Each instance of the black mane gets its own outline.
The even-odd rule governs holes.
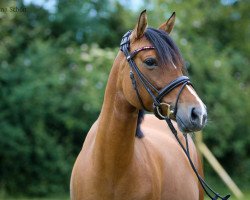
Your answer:
[[[140,126],[143,120],[144,116],[144,110],[139,110],[138,118],[137,122],[136,137],[141,138],[144,136],[142,130],[141,132],[141,127]]]
[[[155,48],[158,58],[159,62],[159,66],[167,65],[175,63],[174,64],[177,66],[183,66],[183,61],[182,57],[178,48],[170,37],[165,31],[152,28],[147,28],[145,34],[145,36]]]

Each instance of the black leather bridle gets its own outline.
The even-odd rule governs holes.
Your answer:
[[[186,76],[181,76],[177,78],[171,82],[166,86],[163,89],[159,90],[151,84],[139,69],[135,63],[133,59],[140,51],[154,49],[154,47],[152,46],[147,46],[137,49],[130,53],[129,51],[130,47],[130,40],[129,38],[131,34],[131,31],[128,31],[123,37],[120,46],[121,51],[123,52],[130,66],[130,77],[132,81],[133,86],[136,92],[138,98],[143,109],[147,110],[144,104],[140,95],[134,75],[135,72],[137,76],[144,87],[151,97],[153,101],[153,105],[154,111],[155,116],[160,119],[165,119],[166,117],[171,118],[169,117],[174,118],[176,114],[177,110],[177,106],[180,95],[186,85],[189,84],[191,85],[190,79]],[[173,110],[168,103],[161,102],[164,96],[168,94],[174,89],[181,85],[183,85],[182,86],[178,93],[175,105]],[[163,106],[167,106],[167,114],[164,116],[161,111]]]
[[[182,76],[178,77],[167,85],[163,89],[159,90],[150,83],[147,79],[141,72],[135,63],[133,59],[135,55],[144,50],[150,50],[155,48],[152,46],[147,46],[137,49],[130,53],[130,36],[132,31],[128,31],[123,37],[120,45],[120,49],[124,54],[130,66],[130,76],[132,83],[133,87],[135,90],[140,103],[144,110],[147,110],[143,103],[142,99],[140,95],[134,75],[134,71],[142,84],[151,97],[153,101],[154,115],[161,120],[165,120],[188,159],[190,164],[200,183],[202,187],[211,200],[216,200],[218,199],[225,200],[229,199],[230,195],[226,195],[225,197],[220,196],[219,194],[212,189],[198,173],[190,157],[189,151],[188,144],[187,134],[184,135],[186,142],[186,149],[179,139],[178,134],[170,119],[171,118],[175,118],[177,111],[177,106],[179,98],[183,90],[187,84],[192,85],[189,78],[186,76]],[[182,84],[177,96],[175,104],[174,109],[171,109],[170,105],[161,101],[163,97],[170,93],[171,91]],[[167,106],[167,115],[162,114],[162,106]],[[213,193],[215,195],[214,197],[209,193]],[[157,93],[156,97],[154,93]]]

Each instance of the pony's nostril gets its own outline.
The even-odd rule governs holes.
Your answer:
[[[196,109],[194,108],[192,108],[191,111],[191,121],[195,123],[198,121],[199,121],[199,116]]]
[[[201,127],[205,125],[207,120],[207,114],[202,112],[202,111],[203,110],[198,107],[193,107],[191,110],[190,116],[190,120],[193,125],[197,127]]]

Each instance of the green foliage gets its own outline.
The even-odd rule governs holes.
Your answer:
[[[108,50],[105,51],[95,46],[90,47],[82,45],[82,50],[76,50],[75,46],[60,50],[60,45],[35,39],[22,56],[21,54],[8,68],[1,68],[1,72],[0,81],[6,83],[2,90],[6,95],[1,95],[1,132],[0,145],[4,154],[0,156],[1,162],[1,185],[7,189],[10,193],[22,192],[33,195],[42,194],[53,193],[67,190],[68,186],[70,173],[76,153],[78,153],[90,125],[94,120],[99,112],[105,84],[107,79],[107,72],[112,63],[114,55],[112,51]],[[28,185],[24,189],[20,185]],[[8,71],[12,68],[11,72]]]
[[[49,24],[43,22],[50,16],[47,11],[31,7],[28,15],[3,16],[1,20],[2,28],[0,33],[1,37],[0,56],[1,63],[0,72],[0,85],[1,89],[0,98],[0,148],[0,187],[11,194],[43,195],[68,191],[70,175],[74,160],[82,145],[86,133],[100,111],[104,90],[109,70],[111,66],[117,50],[101,49],[96,45],[78,45],[70,40],[72,34],[65,32],[55,38],[48,35],[46,29]],[[36,14],[36,22],[29,20],[32,14]],[[38,23],[33,27],[33,23]]]
[[[59,35],[63,32],[71,31],[71,39],[76,41],[79,44],[83,43],[90,44],[94,41],[102,47],[117,47],[121,38],[127,27],[126,25],[129,24],[131,25],[132,20],[132,15],[127,15],[128,13],[118,2],[111,4],[109,0],[95,1],[77,1],[60,0],[58,3],[58,10],[55,14],[51,16],[53,29],[52,30],[52,34]],[[124,14],[128,16],[123,19]]]

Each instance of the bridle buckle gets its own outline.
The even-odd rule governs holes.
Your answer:
[[[171,105],[167,103],[162,102],[157,105],[155,104],[153,105],[154,109],[154,113],[156,117],[162,120],[167,118],[171,119],[169,118],[173,119],[175,118],[174,114],[174,110],[172,108],[171,110]],[[167,114],[165,114],[161,113],[163,112]]]

